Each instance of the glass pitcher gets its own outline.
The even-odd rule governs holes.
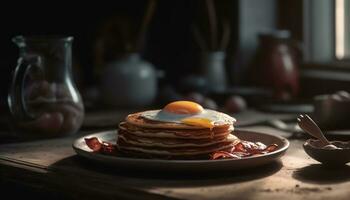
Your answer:
[[[72,45],[73,37],[53,37],[41,36],[31,37],[15,36],[12,40],[19,48],[19,57],[16,69],[15,68],[13,79],[8,97],[8,104],[15,123],[16,127],[20,129],[19,133],[26,133],[25,135],[37,137],[52,137],[65,135],[75,133],[80,127],[84,117],[84,108],[81,97],[73,82],[72,71]]]

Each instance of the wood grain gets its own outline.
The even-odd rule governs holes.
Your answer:
[[[81,159],[76,155],[71,147],[74,137],[0,145],[0,174],[2,179],[56,191],[74,198],[94,198],[113,199],[117,198],[124,199],[230,199],[238,198],[245,199],[348,199],[350,192],[350,166],[339,169],[327,169],[322,167],[304,153],[301,147],[303,141],[297,140],[291,140],[291,147],[281,161],[257,168],[223,173],[219,172],[211,174],[169,174],[169,173],[140,171],[136,172],[122,170],[101,165]],[[289,133],[283,132],[264,126],[249,127],[249,130],[281,135],[287,137],[291,135]]]

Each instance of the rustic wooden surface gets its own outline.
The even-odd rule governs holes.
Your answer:
[[[80,159],[74,152],[71,147],[74,137],[58,139],[0,145],[0,174],[2,179],[25,184],[42,189],[66,194],[74,198],[86,198],[113,199],[117,197],[123,199],[229,199],[237,198],[246,199],[349,199],[350,193],[350,166],[339,169],[326,169],[306,155],[301,147],[303,140],[290,139],[291,146],[284,157],[279,161],[266,166],[238,171],[220,172],[209,174],[174,174],[158,172],[145,172],[121,171],[117,169],[103,166]],[[247,129],[290,137],[291,133],[284,132],[265,126],[254,126]]]

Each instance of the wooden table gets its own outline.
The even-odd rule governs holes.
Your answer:
[[[22,185],[52,194],[74,199],[154,199],[350,199],[350,166],[339,169],[328,169],[323,167],[304,153],[302,146],[303,140],[290,140],[291,144],[290,148],[280,161],[261,167],[239,171],[232,171],[223,173],[219,172],[211,174],[174,174],[155,172],[145,172],[121,171],[116,168],[110,168],[79,159],[71,147],[74,137],[58,139],[0,145],[0,180],[3,185],[11,184]],[[284,132],[265,126],[253,126],[246,129],[291,137],[290,133]]]

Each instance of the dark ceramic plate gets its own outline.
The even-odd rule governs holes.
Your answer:
[[[106,131],[84,136],[74,141],[73,147],[77,154],[92,161],[99,162],[103,164],[110,165],[122,169],[151,170],[180,171],[201,171],[234,170],[259,166],[272,162],[280,158],[285,153],[289,146],[289,141],[283,137],[262,133],[239,130],[235,130],[234,134],[241,139],[256,142],[261,142],[267,145],[272,144],[277,144],[278,148],[276,151],[262,155],[257,155],[240,159],[207,160],[171,160],[149,159],[128,158],[101,154],[92,152],[92,150],[88,148],[84,140],[87,137],[97,137],[103,141],[108,141],[114,143],[117,135],[117,131]]]

